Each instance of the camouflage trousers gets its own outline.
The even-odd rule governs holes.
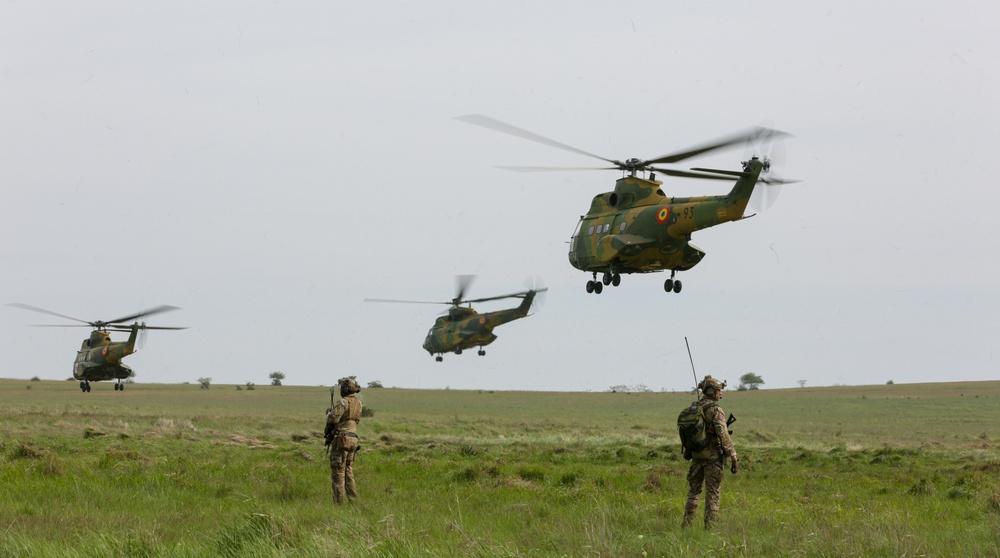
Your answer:
[[[345,495],[351,499],[357,498],[358,494],[353,476],[353,465],[358,447],[357,438],[340,435],[336,437],[332,445],[330,456],[331,475],[333,498],[335,503],[340,504],[344,502]]]
[[[724,459],[718,459],[710,461],[695,459],[691,465],[687,477],[689,484],[689,489],[682,522],[682,528],[690,526],[693,522],[696,514],[703,485],[705,494],[705,501],[704,518],[705,528],[709,528],[718,518],[721,493],[721,486],[724,475]]]

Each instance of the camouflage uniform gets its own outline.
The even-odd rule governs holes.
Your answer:
[[[358,447],[357,427],[361,417],[362,403],[354,396],[360,389],[352,379],[341,383],[341,398],[327,415],[327,431],[333,435],[330,445],[330,458],[332,489],[334,502],[338,504],[343,503],[345,495],[352,500],[358,497],[353,472],[353,464]]]
[[[722,483],[726,458],[733,460],[732,471],[736,472],[738,459],[726,425],[726,415],[718,403],[724,385],[709,376],[698,387],[708,391],[699,402],[703,415],[710,444],[703,450],[696,452],[685,451],[685,458],[691,458],[691,463],[687,477],[689,489],[681,527],[688,527],[693,523],[703,485],[705,493],[704,523],[707,529],[718,517]],[[717,397],[709,393],[719,394]]]

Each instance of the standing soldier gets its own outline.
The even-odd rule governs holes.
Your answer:
[[[703,484],[705,489],[705,505],[704,516],[705,528],[709,528],[718,518],[722,483],[726,457],[731,458],[731,474],[736,474],[738,470],[738,461],[736,451],[728,433],[725,414],[718,402],[722,397],[725,382],[720,382],[709,375],[698,385],[704,396],[697,403],[703,418],[708,439],[708,446],[699,451],[684,450],[684,458],[692,461],[687,477],[689,488],[682,524],[683,529],[693,524]]]
[[[341,398],[332,409],[327,409],[327,422],[325,432],[326,444],[329,448],[333,497],[335,503],[342,504],[345,495],[352,500],[358,497],[353,474],[353,464],[358,447],[357,427],[361,417],[362,404],[355,396],[361,389],[353,378],[345,378],[339,383]]]

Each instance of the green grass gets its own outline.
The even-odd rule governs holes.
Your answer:
[[[713,533],[679,528],[686,485],[673,422],[690,394],[555,393],[365,389],[360,396],[376,415],[361,422],[362,449],[355,468],[362,499],[352,507],[333,507],[322,440],[323,412],[329,404],[329,388],[286,386],[237,391],[233,385],[130,385],[122,394],[101,383],[82,395],[75,382],[0,380],[0,556],[747,556],[998,556],[1000,545],[1000,382],[791,389],[726,393],[722,406],[739,418],[733,429],[744,470],[724,482],[721,520]]]

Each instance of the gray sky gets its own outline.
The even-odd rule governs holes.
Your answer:
[[[614,383],[683,390],[693,383],[683,337],[690,339],[698,371],[735,381],[745,372],[758,372],[770,387],[969,380],[998,379],[999,192],[990,171],[1000,147],[1000,38],[994,29],[1000,8],[990,2],[849,2],[820,5],[806,2],[678,3],[648,2],[269,2],[4,2],[0,7],[0,233],[0,301],[30,304],[86,320],[111,319],[164,303],[184,309],[149,319],[151,325],[191,327],[181,332],[151,332],[145,349],[127,359],[141,382],[183,382],[211,376],[216,383],[264,382],[279,369],[291,384],[328,385],[345,374],[402,388],[604,390]],[[596,161],[455,121],[455,115],[485,114],[608,158],[650,158],[759,123],[790,132],[782,174],[805,182],[785,187],[773,208],[751,219],[699,232],[692,241],[708,255],[688,273],[680,296],[662,292],[663,274],[624,276],[622,286],[594,297],[583,290],[589,276],[567,263],[568,237],[594,195],[611,189],[619,172],[522,173],[494,168],[501,165],[589,166]],[[455,274],[478,274],[470,298],[521,290],[527,277],[539,275],[551,290],[535,316],[501,327],[485,358],[469,352],[437,363],[419,347],[441,306],[364,304],[364,297],[443,300],[453,297]],[[65,379],[86,329],[25,327],[60,320],[0,306],[4,377]],[[674,196],[725,193],[729,183],[671,179],[663,189]],[[736,169],[747,154],[738,148],[684,165]],[[481,312],[515,305],[516,300],[477,305]]]

